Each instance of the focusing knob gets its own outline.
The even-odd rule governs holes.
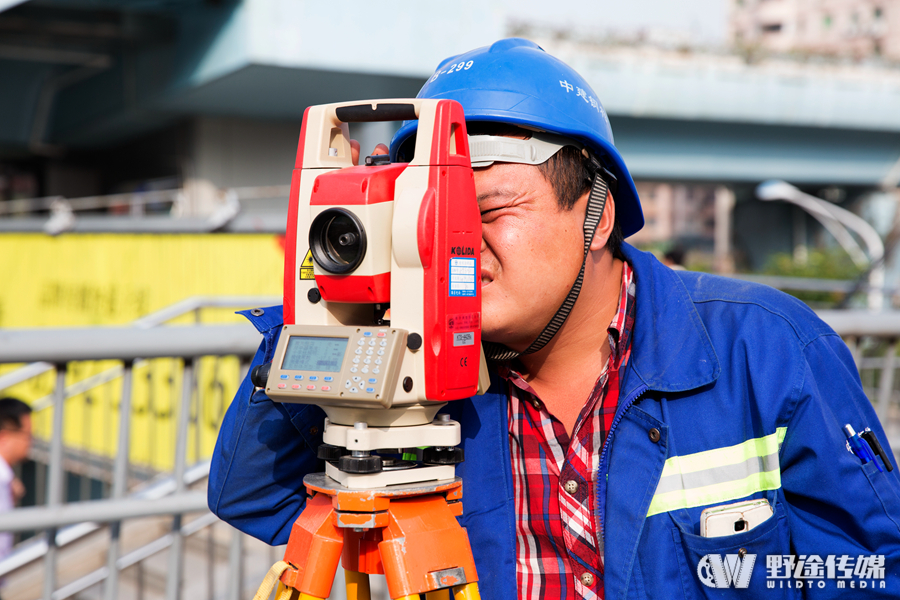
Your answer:
[[[342,456],[349,453],[349,451],[342,447],[324,443],[319,445],[317,453],[317,459],[332,462],[339,461]]]
[[[458,447],[448,448],[429,447],[423,450],[423,461],[425,464],[440,465],[455,465],[464,462],[464,450]]]
[[[348,455],[339,458],[339,469],[343,472],[355,474],[368,474],[377,473],[382,471],[382,460],[380,456],[374,455],[359,457],[355,457]]]
[[[251,381],[255,387],[263,388],[266,386],[271,367],[271,362],[255,366],[251,372]]]

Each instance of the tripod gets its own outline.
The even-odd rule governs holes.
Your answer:
[[[419,600],[419,594],[426,593],[426,600],[449,600],[447,590],[452,590],[455,600],[480,600],[476,571],[467,534],[454,518],[462,513],[462,481],[458,479],[366,490],[348,489],[321,473],[306,476],[304,483],[310,496],[301,515],[294,523],[285,554],[280,580],[287,589],[299,591],[299,600],[321,600],[329,596],[339,562],[344,566],[348,600],[370,600],[369,574],[385,574],[390,597],[394,600]]]

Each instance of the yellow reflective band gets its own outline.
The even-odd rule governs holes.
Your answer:
[[[674,510],[701,506],[741,498],[760,491],[780,488],[780,468],[777,463],[777,454],[786,434],[786,427],[779,427],[772,435],[751,439],[736,445],[668,459],[664,465],[658,490],[650,505],[647,517]],[[688,474],[696,474],[686,479],[710,484],[700,486],[681,486],[689,489],[672,489],[672,482]],[[768,468],[748,473],[748,465],[755,462]],[[729,474],[729,466],[735,467]]]
[[[759,491],[775,489],[781,487],[780,476],[780,468],[772,471],[757,473],[740,480],[717,484],[689,490],[681,490],[655,495],[648,511],[648,516],[679,509],[701,506],[742,498]]]
[[[733,446],[709,450],[689,455],[672,457],[666,461],[661,477],[679,474],[690,473],[733,464],[741,463],[751,458],[770,455],[778,451],[786,433],[786,427],[779,427],[773,434],[759,438],[754,438]]]

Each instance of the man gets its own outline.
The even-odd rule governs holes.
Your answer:
[[[24,484],[14,475],[13,468],[28,457],[32,439],[31,406],[15,398],[7,397],[0,399],[0,513],[13,510],[17,501],[21,499],[25,492]],[[0,533],[0,559],[10,555],[13,544],[13,533]]]
[[[724,593],[736,586],[742,599],[795,594],[796,583],[832,577],[825,587],[806,586],[801,593],[832,598],[840,593],[835,579],[857,565],[871,597],[886,596],[900,587],[900,483],[897,472],[879,472],[883,459],[864,463],[847,449],[842,426],[869,427],[886,448],[886,438],[861,388],[853,362],[843,342],[803,304],[774,290],[701,274],[673,271],[621,241],[644,225],[639,200],[596,95],[577,73],[527,40],[510,39],[443,61],[418,97],[457,99],[465,109],[483,229],[482,260],[483,339],[492,358],[492,386],[484,396],[451,403],[443,410],[462,423],[466,461],[456,468],[465,483],[463,526],[467,526],[484,598],[691,598]],[[315,466],[322,416],[317,407],[274,404],[245,381],[223,424],[210,475],[210,507],[225,520],[267,542],[284,543],[303,504],[302,477]],[[277,306],[251,319],[265,337],[255,362],[270,361],[282,318]],[[391,142],[392,159],[403,160],[416,126],[407,122]],[[730,515],[727,531],[705,509]],[[757,501],[754,514],[739,503]]]

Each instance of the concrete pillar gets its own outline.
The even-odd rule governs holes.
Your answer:
[[[723,185],[717,187],[715,193],[715,218],[714,245],[715,269],[717,273],[725,274],[734,272],[734,262],[731,249],[731,223],[735,200],[734,191]]]

